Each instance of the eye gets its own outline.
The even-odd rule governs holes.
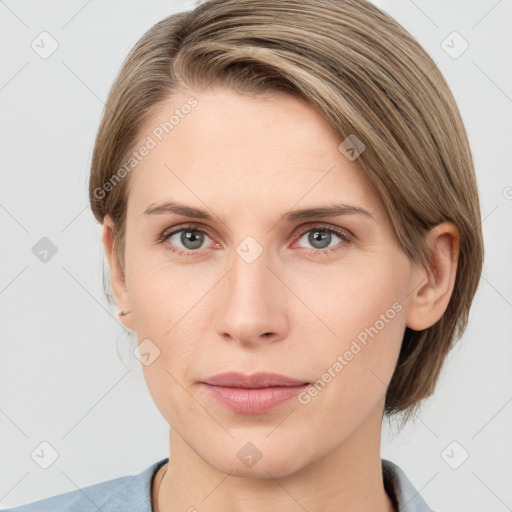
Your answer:
[[[207,241],[214,242],[209,235],[203,230],[196,227],[188,226],[179,226],[181,227],[165,231],[159,238],[160,242],[165,244],[167,249],[178,254],[186,254],[193,255],[194,252],[199,252]]]
[[[304,247],[307,249],[311,249],[315,252],[329,252],[332,250],[337,250],[342,248],[351,242],[351,236],[342,230],[324,226],[313,226],[301,234],[297,242],[300,244],[309,244],[311,247]]]

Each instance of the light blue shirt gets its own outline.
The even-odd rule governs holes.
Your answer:
[[[166,458],[155,463],[137,475],[120,477],[29,504],[9,509],[5,512],[152,512],[151,497],[151,488],[152,478],[158,469],[169,460]],[[397,465],[386,459],[381,459],[385,489],[389,494],[393,493],[396,498],[399,512],[434,512],[425,502],[404,473]]]

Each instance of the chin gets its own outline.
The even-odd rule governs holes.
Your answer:
[[[238,440],[234,441],[228,446],[220,446],[206,453],[199,451],[198,455],[211,466],[223,473],[242,478],[260,478],[265,479],[286,477],[298,471],[310,463],[315,457],[305,452],[304,447],[291,445],[287,446],[263,438],[252,442],[245,437],[242,441]]]

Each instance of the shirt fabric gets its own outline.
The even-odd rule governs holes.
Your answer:
[[[136,475],[120,477],[25,505],[9,509],[4,512],[149,512],[153,512],[151,502],[151,490],[153,477],[160,467],[169,461],[167,457],[155,463]],[[399,512],[434,512],[425,502],[399,466],[386,459],[381,459],[384,484],[385,489]]]

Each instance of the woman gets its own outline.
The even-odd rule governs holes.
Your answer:
[[[445,357],[464,330],[481,272],[483,253],[478,196],[470,148],[457,106],[439,70],[418,43],[395,20],[364,0],[211,0],[159,22],[134,46],[111,90],[96,141],[90,176],[91,209],[101,225],[112,289],[123,325],[137,333],[140,358],[149,391],[170,427],[170,455],[133,477],[122,477],[12,510],[27,511],[59,510],[188,511],[264,510],[425,511],[431,510],[398,466],[380,457],[382,417],[400,414],[405,421],[433,391]]]

